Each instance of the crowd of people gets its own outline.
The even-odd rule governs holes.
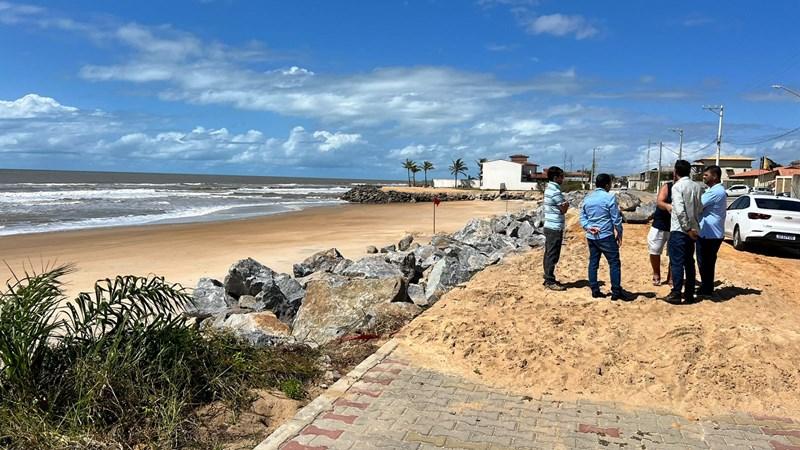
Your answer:
[[[679,160],[675,163],[673,181],[662,185],[658,192],[655,212],[647,240],[653,285],[671,284],[671,291],[662,300],[672,304],[692,304],[704,298],[713,298],[717,254],[722,243],[727,202],[725,190],[721,183],[721,168],[715,165],[704,168],[703,176],[705,188],[691,179],[691,166],[688,161]],[[588,279],[592,298],[604,298],[609,296],[601,290],[597,275],[601,257],[605,257],[609,266],[611,287],[610,300],[632,301],[636,296],[622,289],[620,250],[623,240],[623,219],[615,195],[611,193],[612,177],[607,174],[599,174],[595,180],[596,189],[586,196],[580,209],[580,223],[584,231],[589,252]],[[544,224],[545,250],[543,259],[545,288],[561,292],[567,288],[556,279],[555,272],[560,256],[565,226],[565,215],[569,207],[561,189],[564,179],[564,171],[558,167],[552,167],[547,170],[548,183],[544,193]],[[666,281],[661,278],[661,256],[666,246],[669,259]],[[700,288],[696,291],[696,279],[695,254],[701,279]]]

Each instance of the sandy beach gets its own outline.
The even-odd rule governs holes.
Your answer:
[[[0,259],[20,274],[24,266],[38,268],[47,263],[74,263],[79,270],[67,278],[69,295],[91,289],[95,280],[122,274],[145,275],[151,273],[164,276],[169,281],[192,287],[201,276],[223,278],[229,266],[238,259],[251,257],[279,272],[291,273],[292,265],[321,250],[336,247],[347,257],[353,259],[364,255],[367,245],[382,246],[397,242],[405,233],[412,233],[419,240],[429,240],[432,233],[432,204],[426,203],[375,205],[346,205],[312,208],[301,211],[236,221],[95,229],[0,237]],[[472,217],[484,217],[524,207],[525,203],[516,201],[443,202],[436,210],[437,232],[452,232],[460,228]],[[1,265],[0,278],[4,281],[12,276],[7,266]]]
[[[800,261],[795,257],[735,251],[727,242],[721,249],[717,269],[719,300],[677,307],[656,299],[669,293],[669,286],[652,286],[646,248],[646,235],[650,225],[626,225],[625,240],[621,249],[623,287],[639,296],[631,303],[592,299],[586,282],[587,249],[574,211],[568,214],[568,233],[556,274],[569,289],[559,293],[542,288],[542,256],[540,248],[488,268],[475,276],[464,288],[454,290],[402,330],[401,343],[425,365],[516,392],[556,399],[589,399],[618,402],[624,405],[664,408],[691,417],[705,417],[739,411],[800,418],[800,290],[795,283],[800,276]],[[605,291],[609,290],[607,264],[601,263],[600,277]]]

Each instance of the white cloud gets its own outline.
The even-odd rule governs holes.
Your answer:
[[[324,131],[315,131],[313,137],[322,141],[318,146],[319,150],[325,152],[338,149],[345,146],[363,142],[360,134],[355,133],[351,134],[338,132],[334,133],[322,130]]]
[[[527,31],[534,34],[547,34],[561,37],[562,36],[572,35],[579,40],[589,38],[598,34],[600,31],[587,21],[583,16],[577,15],[552,14],[539,16],[531,19],[527,26]]]
[[[18,99],[11,101],[4,101],[0,100],[0,119],[26,119],[38,117],[43,117],[74,113],[79,108],[62,105],[52,98],[48,97],[44,97],[37,94],[28,94]]]

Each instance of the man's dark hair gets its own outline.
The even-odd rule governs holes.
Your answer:
[[[686,177],[690,176],[691,172],[691,165],[688,161],[684,160],[678,160],[675,164],[674,169],[676,174],[680,177]]]
[[[564,174],[564,171],[560,168],[556,166],[552,166],[554,167],[549,167],[547,170],[547,177],[549,181],[553,181],[558,177]]]
[[[721,175],[722,175],[720,167],[716,165],[712,165],[707,167],[704,169],[704,172],[709,172],[713,175],[719,180],[721,180]]]
[[[612,181],[612,179],[610,175],[605,173],[602,173],[597,176],[595,181],[596,187],[603,188],[603,189],[610,188]]]

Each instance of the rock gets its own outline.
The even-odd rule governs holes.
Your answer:
[[[374,279],[355,279],[327,273],[323,278],[311,281],[306,286],[306,296],[294,321],[292,335],[303,342],[319,345],[323,345],[378,320],[379,311],[376,306],[396,301],[403,301],[406,297],[403,278],[399,276],[390,278]]]
[[[238,261],[231,267],[225,281],[225,287],[229,294],[235,298],[240,298],[247,295],[255,297],[255,302],[248,303],[249,307],[258,311],[269,310],[275,313],[279,319],[287,323],[291,322],[298,307],[296,299],[290,301],[280,287],[279,282],[289,286],[287,279],[288,275],[283,274],[279,275],[267,267],[250,258]]]
[[[395,252],[386,254],[385,261],[398,267],[401,271],[406,279],[413,279],[416,275],[416,258],[414,252]]]
[[[503,215],[491,219],[491,228],[494,233],[505,234],[510,234],[506,231],[515,220],[509,215]]]
[[[616,193],[618,204],[620,211],[634,211],[641,203],[640,199],[636,196],[630,193],[623,191],[621,191]]]
[[[415,256],[416,270],[421,273],[433,265],[443,256],[443,252],[432,245],[424,245],[426,246],[421,246],[413,251]]]
[[[447,256],[438,261],[433,267],[427,279],[427,284],[425,292],[425,296],[431,303],[439,299],[442,295],[453,287],[462,282],[469,280],[472,274],[459,264],[459,260],[451,256]]]
[[[371,320],[366,323],[363,328],[372,329],[377,328],[381,333],[397,331],[403,325],[407,323],[423,311],[418,305],[408,302],[392,302],[390,303],[382,303],[375,306],[372,311],[371,316]]]
[[[285,298],[285,302],[279,306],[273,309],[279,319],[287,323],[291,323],[301,304],[305,295],[305,290],[298,281],[287,274],[280,274],[275,277],[275,282],[278,287]]]
[[[463,228],[452,235],[452,239],[475,247],[479,249],[479,245],[486,243],[489,238],[494,234],[490,221],[473,218]]]
[[[536,233],[536,228],[527,221],[525,221],[520,223],[519,227],[516,234],[518,238],[525,241]]]
[[[626,223],[637,223],[641,224],[648,223],[652,218],[656,209],[656,205],[653,201],[641,204],[634,211],[626,212],[622,212],[622,215]]]
[[[198,317],[206,317],[221,313],[229,308],[234,303],[234,299],[230,298],[226,293],[223,284],[216,280],[209,278],[201,278],[193,292],[193,301],[192,305],[187,306],[185,311],[187,315]]]
[[[414,239],[412,235],[408,234],[407,234],[400,240],[396,248],[400,251],[407,251],[409,248]]]
[[[320,279],[325,278],[328,272],[316,272],[304,277],[296,278],[295,279],[300,285],[304,289],[306,288],[307,284],[311,281]]]
[[[289,327],[281,321],[271,312],[267,311],[244,314],[234,314],[229,316],[222,324],[221,328],[229,330],[239,337],[256,346],[271,346],[281,344],[289,343],[295,340],[291,335]]]
[[[341,273],[354,263],[353,262],[353,261],[345,258],[338,262],[330,272],[330,273],[334,273],[339,274]]]
[[[422,246],[419,243],[415,242],[409,246],[409,250],[412,251]]]
[[[378,253],[378,249],[374,246],[371,245],[366,248],[366,253],[369,254],[374,254]]]
[[[355,262],[340,273],[340,275],[358,278],[374,278],[378,279],[383,278],[406,277],[402,270],[397,266],[386,261],[385,256],[381,255],[369,255]]]
[[[238,303],[240,308],[245,308],[250,309],[256,311],[262,311],[265,309],[265,305],[263,302],[259,302],[254,296],[248,295],[241,295]]]
[[[397,251],[397,249],[395,245],[393,244],[380,248],[380,253],[388,253]]]
[[[344,258],[336,248],[332,248],[325,251],[318,252],[304,260],[302,263],[295,264],[293,267],[294,276],[298,278],[307,276],[312,273],[320,271],[327,272],[331,272],[340,261]]]
[[[407,290],[407,294],[409,299],[415,304],[422,307],[429,306],[429,302],[427,297],[425,295],[425,286],[418,284],[409,284]]]

